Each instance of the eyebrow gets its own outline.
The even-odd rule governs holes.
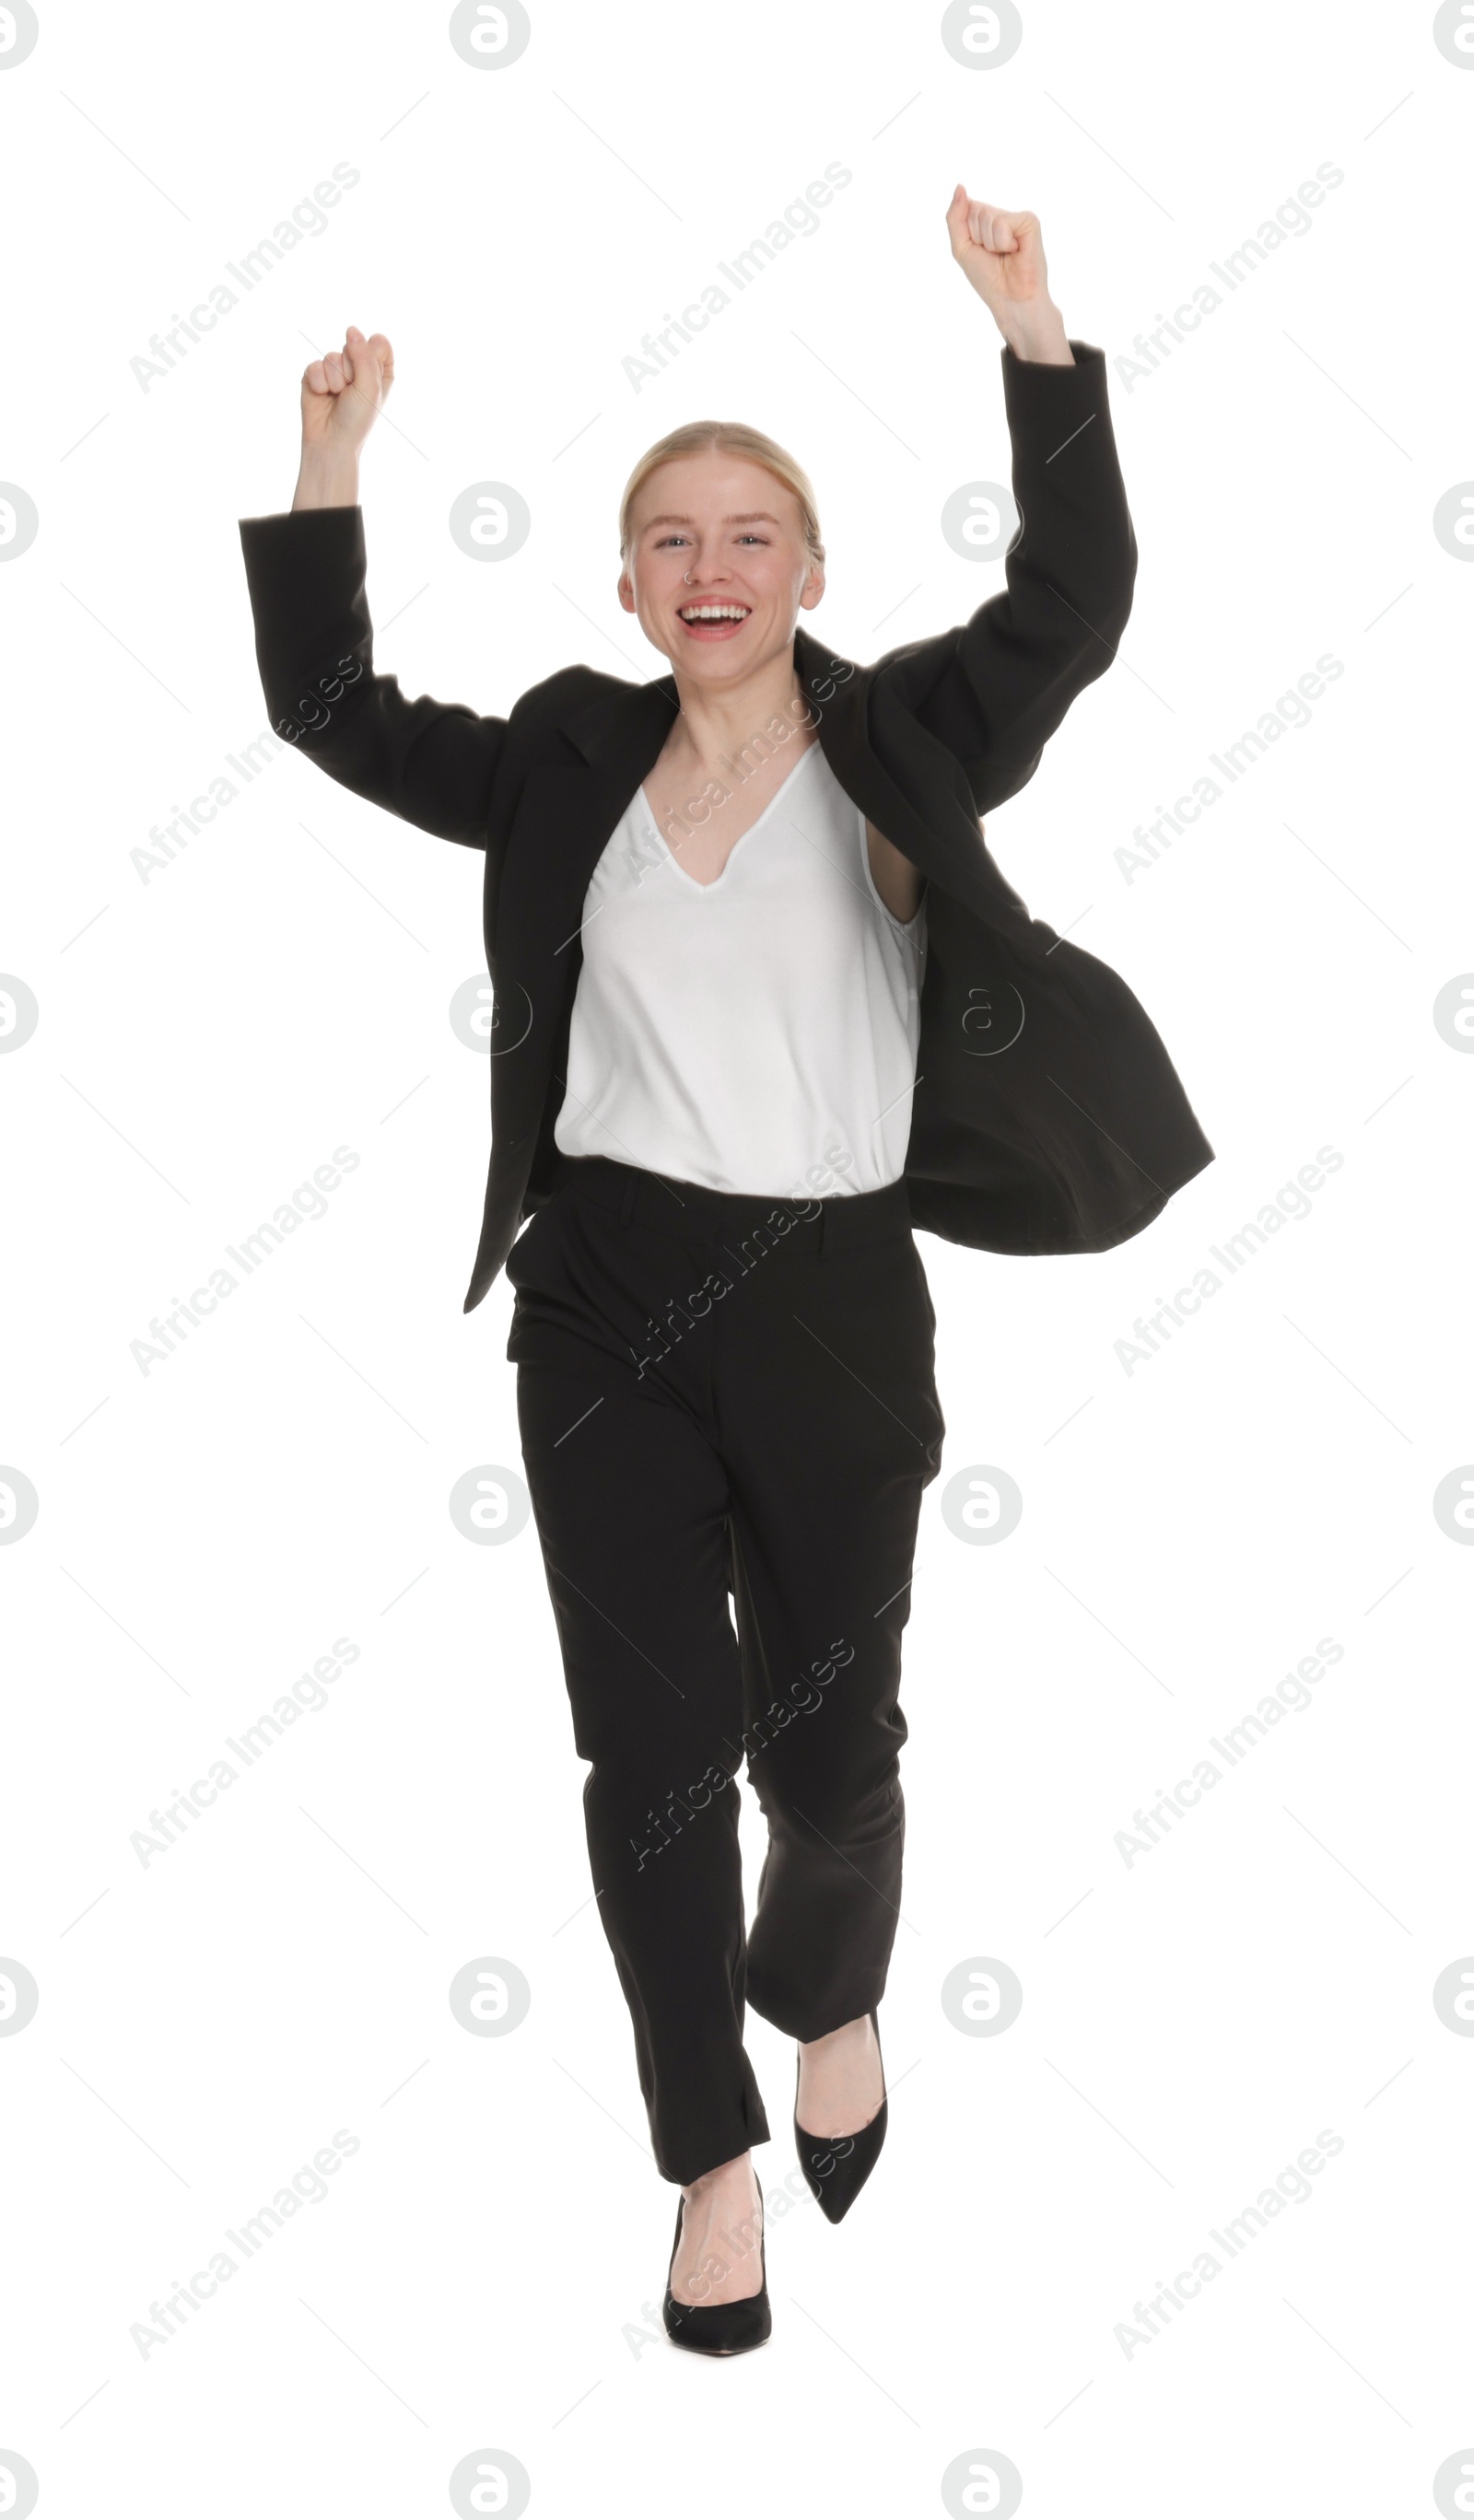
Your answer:
[[[766,512],[750,512],[745,514],[728,516],[722,519],[722,523],[736,523],[740,524],[764,521],[777,525],[779,520]],[[649,518],[641,531],[648,531],[659,525],[670,523],[690,524],[696,521],[688,516],[668,514]]]

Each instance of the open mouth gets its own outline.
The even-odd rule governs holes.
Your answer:
[[[750,614],[751,608],[733,603],[718,602],[693,604],[679,608],[678,615],[689,635],[699,640],[708,641],[729,638],[737,633]]]

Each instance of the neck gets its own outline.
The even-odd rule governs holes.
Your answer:
[[[770,745],[785,727],[792,735],[811,726],[814,714],[801,688],[793,642],[781,652],[754,668],[748,675],[714,692],[673,668],[680,713],[671,735],[670,749],[695,767],[711,768],[724,756],[734,760],[759,738]]]

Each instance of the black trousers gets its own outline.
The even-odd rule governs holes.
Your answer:
[[[558,1185],[512,1249],[506,1272],[517,1293],[507,1353],[516,1364],[523,1452],[585,1779],[586,1833],[599,1911],[632,2018],[637,2068],[659,2170],[685,2184],[770,2135],[743,2034],[746,2003],[792,2038],[808,2042],[866,2012],[881,2001],[898,1913],[904,1822],[898,1755],[908,1732],[898,1690],[921,1490],[939,1471],[944,1427],[934,1383],[934,1316],[902,1186],[802,1202],[722,1194],[604,1158],[565,1159]],[[736,1775],[744,1761],[769,1831],[750,1936],[744,1923]]]

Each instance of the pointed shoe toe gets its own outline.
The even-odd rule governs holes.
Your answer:
[[[824,2215],[833,2225],[842,2221],[874,2168],[884,2141],[888,2116],[888,2101],[883,2099],[877,2116],[854,2136],[830,2139],[813,2137],[802,2128],[795,2116],[794,2128],[800,2167]]]
[[[873,2171],[884,2143],[888,2121],[888,2094],[869,2123],[853,2135],[832,2138],[816,2137],[802,2128],[795,2108],[794,2131],[800,2168],[821,2210],[833,2225],[842,2221]],[[870,2016],[879,2048],[878,2022],[873,2010]]]

